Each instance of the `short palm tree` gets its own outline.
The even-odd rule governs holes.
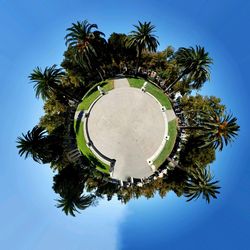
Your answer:
[[[57,200],[58,202],[57,206],[58,208],[62,208],[66,215],[71,214],[69,215],[75,216],[75,212],[78,212],[79,214],[79,210],[84,210],[89,207],[96,204],[95,201],[96,197],[93,195],[81,195],[76,197],[69,194],[70,195],[61,198]]]
[[[45,163],[46,159],[46,148],[45,150],[46,142],[46,138],[45,134],[46,132],[43,128],[36,126],[31,130],[33,131],[28,131],[26,135],[22,133],[22,137],[18,137],[17,140],[17,147],[19,150],[19,154],[20,156],[24,155],[26,159],[28,156],[32,156],[33,160],[37,162],[41,161]]]
[[[210,79],[210,64],[212,64],[212,60],[209,56],[208,52],[205,52],[205,51],[204,47],[196,46],[196,48],[190,47],[191,48],[186,48],[182,47],[175,53],[174,57],[176,61],[178,66],[181,68],[181,72],[179,76],[165,89],[165,93],[166,92],[170,89],[179,81],[185,76],[189,76],[187,77],[193,82],[192,87],[194,89],[199,89],[202,85],[205,82]]]
[[[218,181],[212,181],[214,177],[211,174],[209,170],[205,169],[198,168],[190,173],[189,174],[189,178],[186,184],[186,186],[184,191],[184,195],[188,198],[187,201],[190,201],[194,199],[198,199],[202,194],[202,198],[206,200],[209,204],[211,197],[217,199],[216,195],[220,192],[217,190],[221,188],[217,185]]]
[[[135,47],[137,51],[136,71],[137,74],[139,66],[139,65],[143,49],[147,49],[148,51],[152,51],[155,52],[159,43],[156,36],[152,33],[154,33],[155,26],[150,23],[152,22],[147,22],[141,23],[139,20],[139,25],[133,25],[136,29],[130,32],[127,42],[128,47]]]
[[[56,93],[58,89],[61,82],[61,77],[65,75],[64,74],[61,69],[57,69],[55,64],[54,66],[44,68],[44,72],[40,67],[35,68],[31,74],[30,74],[29,78],[34,84],[34,88],[36,93],[36,97],[39,98],[40,97],[44,100],[48,99],[51,94],[52,93]]]
[[[34,87],[36,94],[36,98],[40,97],[44,100],[48,99],[53,92],[56,95],[66,96],[71,100],[78,101],[72,94],[62,88],[62,79],[65,75],[65,74],[61,68],[56,68],[55,64],[50,67],[45,67],[44,71],[39,67],[35,68],[31,74],[30,73],[29,79],[34,83]]]
[[[67,29],[68,33],[65,37],[66,42],[66,46],[67,45],[75,49],[76,59],[80,64],[82,64],[86,65],[85,60],[89,69],[93,68],[93,65],[96,63],[98,55],[98,44],[106,44],[106,42],[104,38],[104,33],[99,31],[97,25],[95,24],[90,24],[86,19],[82,22],[72,23],[72,27],[71,27]]]

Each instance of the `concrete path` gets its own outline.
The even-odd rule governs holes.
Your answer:
[[[119,79],[115,79],[114,82],[114,87],[115,89],[118,88],[130,87],[128,80],[125,78],[121,78]]]
[[[173,110],[166,110],[166,114],[167,116],[168,122],[173,120],[177,117],[176,116]]]

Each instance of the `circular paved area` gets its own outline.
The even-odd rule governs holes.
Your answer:
[[[140,178],[151,176],[152,172],[151,167],[147,164],[147,159],[151,157],[158,149],[164,139],[165,130],[166,126],[160,104],[151,96],[136,88],[125,87],[123,88],[117,88],[109,92],[98,100],[91,109],[88,119],[88,128],[89,136],[95,146],[101,153],[110,158],[117,160],[114,167],[113,178],[125,180],[129,177]]]

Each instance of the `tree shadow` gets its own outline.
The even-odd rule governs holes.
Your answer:
[[[88,156],[89,163],[91,166],[92,167],[97,167],[97,166],[101,168],[102,169],[107,169],[105,167],[98,159],[91,155]]]
[[[80,126],[82,118],[84,114],[84,111],[81,111],[78,116],[76,122],[75,130],[77,134],[78,133]]]

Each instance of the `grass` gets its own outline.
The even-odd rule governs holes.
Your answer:
[[[76,135],[77,145],[81,152],[89,159],[93,158],[96,159],[97,166],[96,167],[98,170],[104,173],[109,174],[109,172],[110,166],[101,162],[92,152],[87,146],[86,141],[84,135],[83,123],[81,121],[79,126],[76,132],[76,119],[74,122],[75,131]]]
[[[145,81],[144,79],[138,78],[127,78],[129,82],[130,86],[130,87],[141,88],[143,85]]]
[[[148,82],[146,89],[146,91],[153,95],[161,104],[161,105],[166,107],[166,109],[171,110],[172,108],[172,106],[168,98],[164,92],[159,88],[152,84]],[[129,83],[131,87],[140,88],[142,87],[145,81],[144,79],[140,78],[128,78]]]
[[[175,144],[177,133],[176,119],[173,120],[169,122],[168,123],[168,134],[170,137],[168,141],[166,141],[165,145],[159,156],[155,160],[153,163],[155,166],[157,168],[161,166],[172,151]]]
[[[109,91],[113,89],[114,87],[114,80],[106,80],[108,81],[101,82],[96,84],[87,92],[83,98],[81,103],[78,105],[77,110],[77,111],[88,110],[91,105],[95,99],[99,96],[100,96],[100,92],[98,91],[97,86],[103,87],[104,91]]]

